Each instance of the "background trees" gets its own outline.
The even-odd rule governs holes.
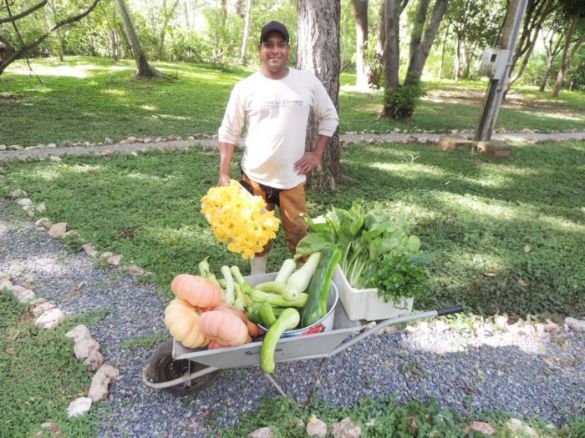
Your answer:
[[[117,59],[132,57],[138,42],[144,59],[151,61],[179,61],[228,65],[245,64],[256,61],[257,37],[262,24],[272,19],[280,20],[292,29],[296,28],[299,15],[296,3],[285,0],[124,0],[128,14],[121,13],[120,0],[1,0],[0,5],[0,72],[14,60],[26,56],[53,56],[61,58],[73,55],[87,55]],[[413,109],[397,110],[397,104],[413,104],[418,94],[413,85],[421,80],[437,78],[477,79],[477,67],[483,49],[494,44],[502,24],[507,0],[341,0],[339,17],[340,37],[340,64],[342,71],[355,73],[355,84],[361,89],[383,85],[388,92],[383,114],[390,117],[410,117]],[[578,0],[530,0],[514,59],[511,87],[518,82],[537,85],[544,89],[557,83],[553,89],[556,94],[564,87],[583,87],[582,68],[583,26],[582,11],[584,3]],[[136,38],[131,37],[126,30],[125,15],[130,18]],[[85,11],[90,11],[79,19],[56,25]],[[293,34],[291,43],[296,54],[297,36]]]

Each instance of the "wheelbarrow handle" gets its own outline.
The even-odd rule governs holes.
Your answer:
[[[437,310],[437,316],[449,315],[450,314],[459,313],[463,311],[464,309],[462,305],[458,305],[456,306],[443,308]]]

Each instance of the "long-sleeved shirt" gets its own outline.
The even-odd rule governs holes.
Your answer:
[[[243,171],[253,180],[264,185],[281,189],[289,189],[305,182],[306,176],[295,173],[294,164],[304,155],[306,135],[309,114],[311,107],[318,124],[318,131],[320,135],[333,136],[339,122],[337,111],[322,83],[310,72],[289,68],[288,76],[277,80],[267,78],[262,73],[257,72],[236,84],[231,94],[219,132],[219,141],[235,145],[246,128],[245,148],[242,164]]]

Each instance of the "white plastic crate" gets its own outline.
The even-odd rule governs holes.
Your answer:
[[[368,321],[392,318],[406,314],[411,313],[414,299],[412,298],[404,298],[396,305],[392,300],[386,303],[382,299],[378,297],[376,288],[364,289],[357,289],[352,287],[339,265],[334,273],[333,280],[338,287],[341,301],[350,320],[358,320],[362,319]]]

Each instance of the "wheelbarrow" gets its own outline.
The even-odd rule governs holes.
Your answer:
[[[175,340],[164,343],[156,350],[149,363],[143,370],[142,378],[145,385],[151,388],[164,390],[177,395],[182,395],[196,392],[206,387],[219,376],[218,371],[225,369],[259,366],[259,359],[262,343],[262,339],[239,346],[214,349],[190,349]],[[320,372],[327,359],[362,341],[376,332],[387,327],[413,321],[461,312],[463,306],[458,306],[422,312],[410,313],[380,321],[372,326],[363,326],[357,321],[350,320],[342,303],[336,300],[338,293],[337,285],[333,282],[331,286],[330,301],[334,309],[333,330],[291,337],[282,337],[277,344],[274,357],[276,363],[316,359],[322,359],[310,390],[309,400],[320,378]],[[274,279],[275,274],[266,274],[247,278],[253,285]],[[264,374],[280,394],[287,397],[286,393],[270,374]]]

